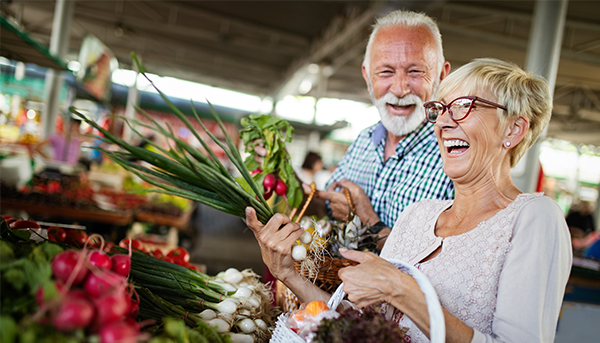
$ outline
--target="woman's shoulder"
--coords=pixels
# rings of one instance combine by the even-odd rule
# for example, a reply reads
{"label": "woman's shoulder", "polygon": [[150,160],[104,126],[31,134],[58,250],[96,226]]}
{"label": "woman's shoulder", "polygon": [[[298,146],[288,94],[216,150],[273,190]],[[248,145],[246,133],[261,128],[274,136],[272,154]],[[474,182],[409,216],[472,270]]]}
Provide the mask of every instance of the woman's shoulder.
{"label": "woman's shoulder", "polygon": [[513,203],[515,206],[516,217],[517,223],[522,223],[525,228],[532,227],[529,229],[539,228],[543,231],[552,230],[552,229],[563,230],[567,228],[563,212],[555,201],[542,193],[527,194],[523,192]]}
{"label": "woman's shoulder", "polygon": [[542,216],[546,215],[550,213],[560,213],[561,217],[563,217],[562,211],[558,205],[554,200],[549,197],[544,195],[544,193],[521,193],[513,203],[521,211],[525,210],[530,213],[532,213],[529,211],[535,209],[538,216]]}

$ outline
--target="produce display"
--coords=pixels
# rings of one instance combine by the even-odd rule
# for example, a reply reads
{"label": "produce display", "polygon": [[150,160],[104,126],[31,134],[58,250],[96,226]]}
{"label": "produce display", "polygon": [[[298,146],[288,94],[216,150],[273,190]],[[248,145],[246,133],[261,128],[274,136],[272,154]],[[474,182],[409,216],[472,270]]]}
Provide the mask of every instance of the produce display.
{"label": "produce display", "polygon": [[[115,244],[98,235],[89,236],[83,231],[54,226],[41,228],[36,222],[2,216],[1,244],[2,314],[0,318],[2,341],[29,342],[87,342],[91,343],[168,342],[206,342],[251,343],[268,342],[273,332],[276,313],[272,307],[272,288],[260,282],[259,276],[250,270],[228,269],[214,276],[201,273],[190,261],[190,254],[181,247],[166,250],[150,249],[140,240],[127,238]],[[152,214],[179,216],[190,208],[190,201],[203,203],[220,211],[245,218],[245,207],[253,206],[260,221],[265,224],[275,213],[267,202],[275,193],[285,201],[285,212],[306,230],[292,248],[292,257],[301,263],[301,270],[308,270],[311,278],[318,274],[321,262],[326,258],[339,258],[339,247],[374,251],[377,242],[367,223],[362,223],[353,211],[346,222],[302,217],[316,190],[315,183],[301,210],[303,194],[284,144],[292,139],[293,129],[286,121],[266,115],[253,115],[243,119],[240,134],[249,155],[244,161],[215,110],[209,105],[216,121],[226,138],[224,143],[208,130],[194,111],[195,121],[222,151],[240,175],[235,178],[196,131],[188,118],[154,84],[133,54],[137,67],[204,149],[204,153],[174,133],[169,125],[160,125],[142,109],[137,110],[148,122],[122,118],[132,131],[148,143],[149,149],[130,144],[72,108],[71,111],[101,133],[97,139],[118,146],[119,150],[96,149],[142,182],[124,182],[126,193],[92,189],[83,177],[79,179],[79,189],[53,182],[34,181],[27,196],[39,202],[73,198],[111,210],[140,209]],[[376,310],[337,313],[320,300],[304,305],[290,316],[288,327],[308,342],[402,342],[402,332]],[[152,130],[168,142],[168,150],[136,131],[139,127]],[[139,197],[138,193],[153,193],[152,197]],[[266,154],[257,157],[258,145]]]}
{"label": "produce display", "polygon": [[[259,281],[257,275],[248,270],[240,272],[232,268],[213,277],[194,271],[189,262],[189,253],[183,248],[172,249],[159,260],[156,252],[145,252],[143,244],[135,240],[124,239],[118,246],[111,244],[104,245],[102,237],[93,234],[85,240],[83,247],[68,246],[66,232],[59,228],[48,228],[38,233],[39,224],[30,220],[20,220],[4,215],[0,224],[2,228],[0,243],[0,276],[2,284],[0,321],[2,342],[98,342],[103,343],[124,342],[267,342],[270,337],[273,318],[270,289]],[[42,243],[31,239],[35,234]]]}

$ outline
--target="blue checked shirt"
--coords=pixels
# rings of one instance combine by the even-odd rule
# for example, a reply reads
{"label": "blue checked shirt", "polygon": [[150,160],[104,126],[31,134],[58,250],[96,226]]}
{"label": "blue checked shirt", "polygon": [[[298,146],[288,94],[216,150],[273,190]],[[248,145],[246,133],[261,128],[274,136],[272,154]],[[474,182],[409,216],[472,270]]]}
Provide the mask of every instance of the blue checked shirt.
{"label": "blue checked shirt", "polygon": [[388,227],[392,227],[402,211],[407,206],[422,199],[441,199],[445,200],[454,198],[454,184],[444,173],[442,160],[432,124],[425,121],[418,129],[408,135],[398,143],[395,150],[396,154],[384,161],[384,149],[387,132],[381,122],[363,130],[349,148],[328,182],[327,186],[336,181],[343,179],[350,180],[362,188],[369,197],[374,210],[380,218]]}

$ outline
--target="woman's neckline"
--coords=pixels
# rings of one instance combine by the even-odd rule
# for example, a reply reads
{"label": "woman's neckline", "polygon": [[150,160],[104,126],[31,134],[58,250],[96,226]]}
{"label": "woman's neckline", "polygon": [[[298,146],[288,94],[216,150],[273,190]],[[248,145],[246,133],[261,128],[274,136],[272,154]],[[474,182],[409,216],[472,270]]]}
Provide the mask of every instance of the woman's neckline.
{"label": "woman's neckline", "polygon": [[525,197],[529,195],[535,195],[539,193],[529,194],[531,193],[520,193],[513,201],[508,204],[505,208],[501,209],[489,218],[480,222],[472,229],[468,231],[455,235],[451,235],[443,237],[436,235],[435,230],[436,225],[439,218],[441,214],[452,206],[455,200],[448,200],[448,203],[439,210],[436,214],[435,219],[431,225],[429,232],[436,240],[439,239],[442,241],[448,238],[453,237],[459,237],[468,234],[477,230],[485,224],[494,218],[506,211],[510,208],[514,207],[516,203]]}

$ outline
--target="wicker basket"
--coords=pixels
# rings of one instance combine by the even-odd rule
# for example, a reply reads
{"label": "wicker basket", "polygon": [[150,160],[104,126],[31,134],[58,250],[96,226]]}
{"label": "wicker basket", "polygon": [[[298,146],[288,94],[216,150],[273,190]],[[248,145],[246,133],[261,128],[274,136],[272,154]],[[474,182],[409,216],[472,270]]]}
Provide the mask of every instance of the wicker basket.
{"label": "wicker basket", "polygon": [[[446,332],[443,312],[435,290],[425,275],[415,267],[400,260],[388,259],[388,261],[395,265],[398,269],[412,276],[416,281],[426,298],[428,311],[430,320],[431,343],[441,343],[445,342],[445,332]],[[291,330],[288,325],[288,319],[289,313],[283,313],[278,319],[270,343],[306,343],[303,339]],[[343,289],[343,284],[340,284],[330,299],[328,303],[329,308],[337,308],[346,295]]]}
{"label": "wicker basket", "polygon": [[[309,271],[301,268],[301,262],[297,261],[295,264],[296,269],[304,276],[310,280],[321,289],[329,293],[333,293],[338,288],[341,283],[337,272],[344,267],[356,265],[357,263],[350,260],[325,256],[321,263],[320,261],[316,275],[310,275]],[[301,304],[295,295],[284,285],[278,281],[276,292],[277,305],[280,306],[283,312],[288,313],[298,309]]]}

